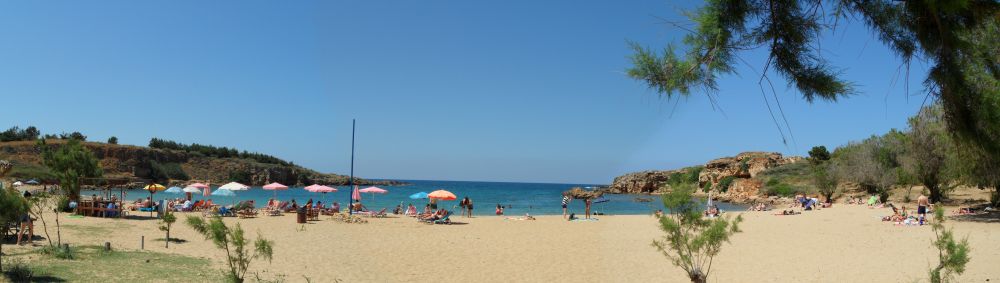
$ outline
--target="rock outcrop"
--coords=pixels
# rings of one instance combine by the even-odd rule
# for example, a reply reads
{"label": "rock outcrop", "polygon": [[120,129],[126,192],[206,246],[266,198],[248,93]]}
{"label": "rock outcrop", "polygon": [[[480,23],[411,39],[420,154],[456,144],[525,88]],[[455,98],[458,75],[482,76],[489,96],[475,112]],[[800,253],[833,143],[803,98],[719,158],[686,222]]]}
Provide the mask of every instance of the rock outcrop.
{"label": "rock outcrop", "polygon": [[743,152],[734,157],[726,157],[713,160],[705,164],[704,168],[699,175],[699,187],[703,187],[707,183],[714,185],[726,177],[733,176],[734,178],[743,179],[756,177],[759,173],[771,168],[796,162],[802,158],[796,157],[784,158],[781,153],[771,152]]}
{"label": "rock outcrop", "polygon": [[[725,157],[712,160],[706,163],[698,174],[698,187],[703,188],[707,185],[714,187],[721,181],[729,177],[733,179],[726,191],[719,194],[712,195],[724,201],[741,202],[751,201],[760,195],[760,190],[763,185],[761,181],[753,178],[765,170],[776,167],[801,161],[802,157],[784,157],[781,153],[771,152],[744,152],[732,157]],[[610,193],[627,193],[631,194],[656,193],[669,182],[671,177],[684,177],[684,174],[675,173],[687,173],[685,169],[680,170],[645,171],[626,174],[615,178],[608,191]]]}

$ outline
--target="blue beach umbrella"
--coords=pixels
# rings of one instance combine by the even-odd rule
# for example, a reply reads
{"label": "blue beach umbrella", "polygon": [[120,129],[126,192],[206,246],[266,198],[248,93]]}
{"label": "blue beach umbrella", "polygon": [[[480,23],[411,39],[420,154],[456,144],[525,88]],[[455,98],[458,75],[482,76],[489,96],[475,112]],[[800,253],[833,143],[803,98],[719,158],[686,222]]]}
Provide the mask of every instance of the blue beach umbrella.
{"label": "blue beach umbrella", "polygon": [[428,197],[428,193],[424,192],[417,192],[419,193],[415,193],[409,196],[410,199],[427,199]]}
{"label": "blue beach umbrella", "polygon": [[235,197],[236,195],[234,191],[224,189],[220,189],[211,193],[212,196],[232,197]]}
{"label": "blue beach umbrella", "polygon": [[183,189],[175,186],[176,187],[171,187],[164,191],[165,193],[178,194],[183,193]]}

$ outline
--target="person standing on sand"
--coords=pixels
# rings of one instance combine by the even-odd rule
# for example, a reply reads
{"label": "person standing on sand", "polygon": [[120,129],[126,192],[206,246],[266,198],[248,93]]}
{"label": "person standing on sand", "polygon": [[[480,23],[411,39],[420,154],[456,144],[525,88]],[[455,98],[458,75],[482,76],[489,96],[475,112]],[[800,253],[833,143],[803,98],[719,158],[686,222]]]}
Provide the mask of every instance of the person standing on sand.
{"label": "person standing on sand", "polygon": [[918,198],[917,201],[918,209],[917,207],[917,212],[919,219],[919,225],[923,225],[926,219],[926,214],[927,210],[930,205],[929,200],[925,195],[921,194]]}
{"label": "person standing on sand", "polygon": [[588,199],[585,199],[585,209],[586,215],[585,217],[586,219],[590,219],[591,211],[591,207],[592,201],[590,198],[586,198]]}
{"label": "person standing on sand", "polygon": [[471,218],[473,217],[473,202],[470,198],[466,197],[466,208],[468,211],[468,217]]}
{"label": "person standing on sand", "polygon": [[568,195],[564,193],[563,196],[562,201],[562,205],[563,217],[566,218],[567,216],[567,206],[571,199]]}

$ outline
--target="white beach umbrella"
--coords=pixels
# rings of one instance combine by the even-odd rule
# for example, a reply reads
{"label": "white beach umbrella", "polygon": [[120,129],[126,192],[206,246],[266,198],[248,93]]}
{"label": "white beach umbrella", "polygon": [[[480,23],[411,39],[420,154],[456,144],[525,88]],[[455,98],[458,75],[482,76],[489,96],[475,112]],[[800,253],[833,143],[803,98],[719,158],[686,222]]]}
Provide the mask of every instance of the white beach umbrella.
{"label": "white beach umbrella", "polygon": [[249,190],[249,186],[236,182],[231,182],[219,187],[219,189],[225,190],[236,191],[242,191]]}

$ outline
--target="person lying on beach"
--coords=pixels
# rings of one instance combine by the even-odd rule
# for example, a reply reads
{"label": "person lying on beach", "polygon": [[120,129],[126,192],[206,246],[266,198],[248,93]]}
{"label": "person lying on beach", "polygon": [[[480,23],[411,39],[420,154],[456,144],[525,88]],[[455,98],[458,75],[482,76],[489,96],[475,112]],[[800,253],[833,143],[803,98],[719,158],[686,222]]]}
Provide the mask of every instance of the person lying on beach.
{"label": "person lying on beach", "polygon": [[776,213],[773,215],[796,215],[801,214],[801,212],[797,212],[793,210],[784,210],[780,213]]}
{"label": "person lying on beach", "polygon": [[961,215],[976,214],[976,212],[974,208],[968,207],[962,207],[957,210],[953,212],[956,214]]}

